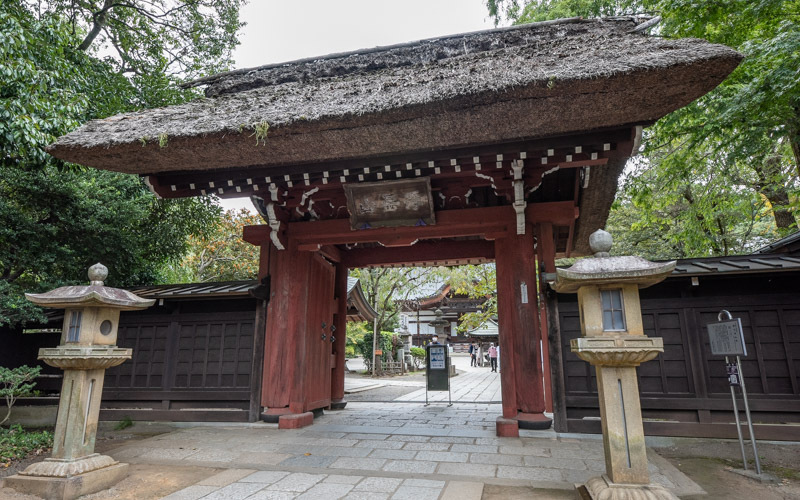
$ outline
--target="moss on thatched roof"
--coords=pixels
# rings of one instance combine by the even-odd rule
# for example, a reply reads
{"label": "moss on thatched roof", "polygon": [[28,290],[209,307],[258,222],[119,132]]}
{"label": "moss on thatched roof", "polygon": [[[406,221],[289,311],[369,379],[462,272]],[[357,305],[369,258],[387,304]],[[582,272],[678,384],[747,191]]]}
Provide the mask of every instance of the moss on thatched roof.
{"label": "moss on thatched roof", "polygon": [[91,122],[60,138],[49,150],[55,157],[99,168],[143,174],[177,171],[297,164],[380,156],[527,139],[650,122],[712,90],[738,63],[742,56],[729,48],[694,39],[669,40],[631,31],[642,18],[616,18],[595,20],[566,20],[504,28],[237,71],[212,77],[198,83],[208,85],[205,97],[185,104],[122,114]]}

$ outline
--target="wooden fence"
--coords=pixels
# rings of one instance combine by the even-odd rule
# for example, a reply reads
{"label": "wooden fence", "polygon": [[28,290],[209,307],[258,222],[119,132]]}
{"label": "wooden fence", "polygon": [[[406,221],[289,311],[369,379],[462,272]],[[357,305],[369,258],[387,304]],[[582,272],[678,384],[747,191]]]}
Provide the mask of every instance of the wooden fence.
{"label": "wooden fence", "polygon": [[253,367],[255,301],[244,300],[252,310],[219,310],[221,306],[210,301],[193,311],[182,311],[177,308],[168,313],[157,310],[153,313],[122,314],[117,345],[133,348],[133,359],[106,372],[101,419],[116,420],[127,416],[135,420],[210,421],[248,421],[249,416]]}
{"label": "wooden fence", "polygon": [[[762,276],[759,284],[751,278],[704,280],[704,296],[672,281],[642,291],[643,320],[646,334],[663,338],[665,351],[654,360],[639,366],[638,377],[646,435],[700,436],[734,438],[736,434],[724,358],[711,355],[705,326],[723,309],[742,319],[748,355],[743,361],[743,369],[757,436],[762,439],[793,440],[800,439],[800,337],[800,293],[794,291],[793,278]],[[581,335],[577,304],[575,295],[557,295],[560,332],[551,328],[551,345],[557,343],[556,355],[561,361],[561,372],[554,377],[558,430],[570,432],[600,432],[595,369],[570,352],[569,341]]]}

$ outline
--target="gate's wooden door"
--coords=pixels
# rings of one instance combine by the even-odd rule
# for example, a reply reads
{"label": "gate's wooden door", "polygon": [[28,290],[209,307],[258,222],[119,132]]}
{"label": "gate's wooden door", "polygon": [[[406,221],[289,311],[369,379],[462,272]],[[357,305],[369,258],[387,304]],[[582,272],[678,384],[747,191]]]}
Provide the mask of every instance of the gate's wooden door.
{"label": "gate's wooden door", "polygon": [[312,261],[312,267],[309,274],[308,307],[308,327],[306,342],[306,372],[307,392],[306,408],[310,410],[329,406],[331,399],[331,326],[333,322],[334,304],[335,267],[318,254]]}

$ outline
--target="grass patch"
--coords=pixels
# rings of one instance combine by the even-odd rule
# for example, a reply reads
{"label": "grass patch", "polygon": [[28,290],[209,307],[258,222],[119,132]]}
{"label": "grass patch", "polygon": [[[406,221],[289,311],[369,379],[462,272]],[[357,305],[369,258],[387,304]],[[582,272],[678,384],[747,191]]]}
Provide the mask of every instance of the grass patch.
{"label": "grass patch", "polygon": [[130,416],[126,416],[116,424],[115,429],[115,430],[119,431],[133,426],[134,424]]}
{"label": "grass patch", "polygon": [[52,432],[46,430],[34,431],[26,431],[18,423],[8,428],[0,428],[0,467],[8,467],[13,461],[22,459],[32,453],[39,454],[46,452],[52,446],[53,440],[53,436]]}

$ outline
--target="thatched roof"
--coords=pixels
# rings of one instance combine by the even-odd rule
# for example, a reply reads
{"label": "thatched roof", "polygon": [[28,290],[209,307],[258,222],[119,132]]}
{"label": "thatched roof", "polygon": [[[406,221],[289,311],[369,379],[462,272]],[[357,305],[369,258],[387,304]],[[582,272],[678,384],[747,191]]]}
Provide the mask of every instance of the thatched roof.
{"label": "thatched roof", "polygon": [[385,156],[553,136],[589,130],[650,123],[711,90],[735,68],[742,56],[726,47],[695,39],[668,40],[631,31],[642,18],[618,18],[595,20],[566,20],[484,31],[239,71],[206,79],[206,97],[184,104],[123,114],[90,122],[62,137],[48,149],[55,157],[98,168],[143,174],[259,166],[276,166]]}

